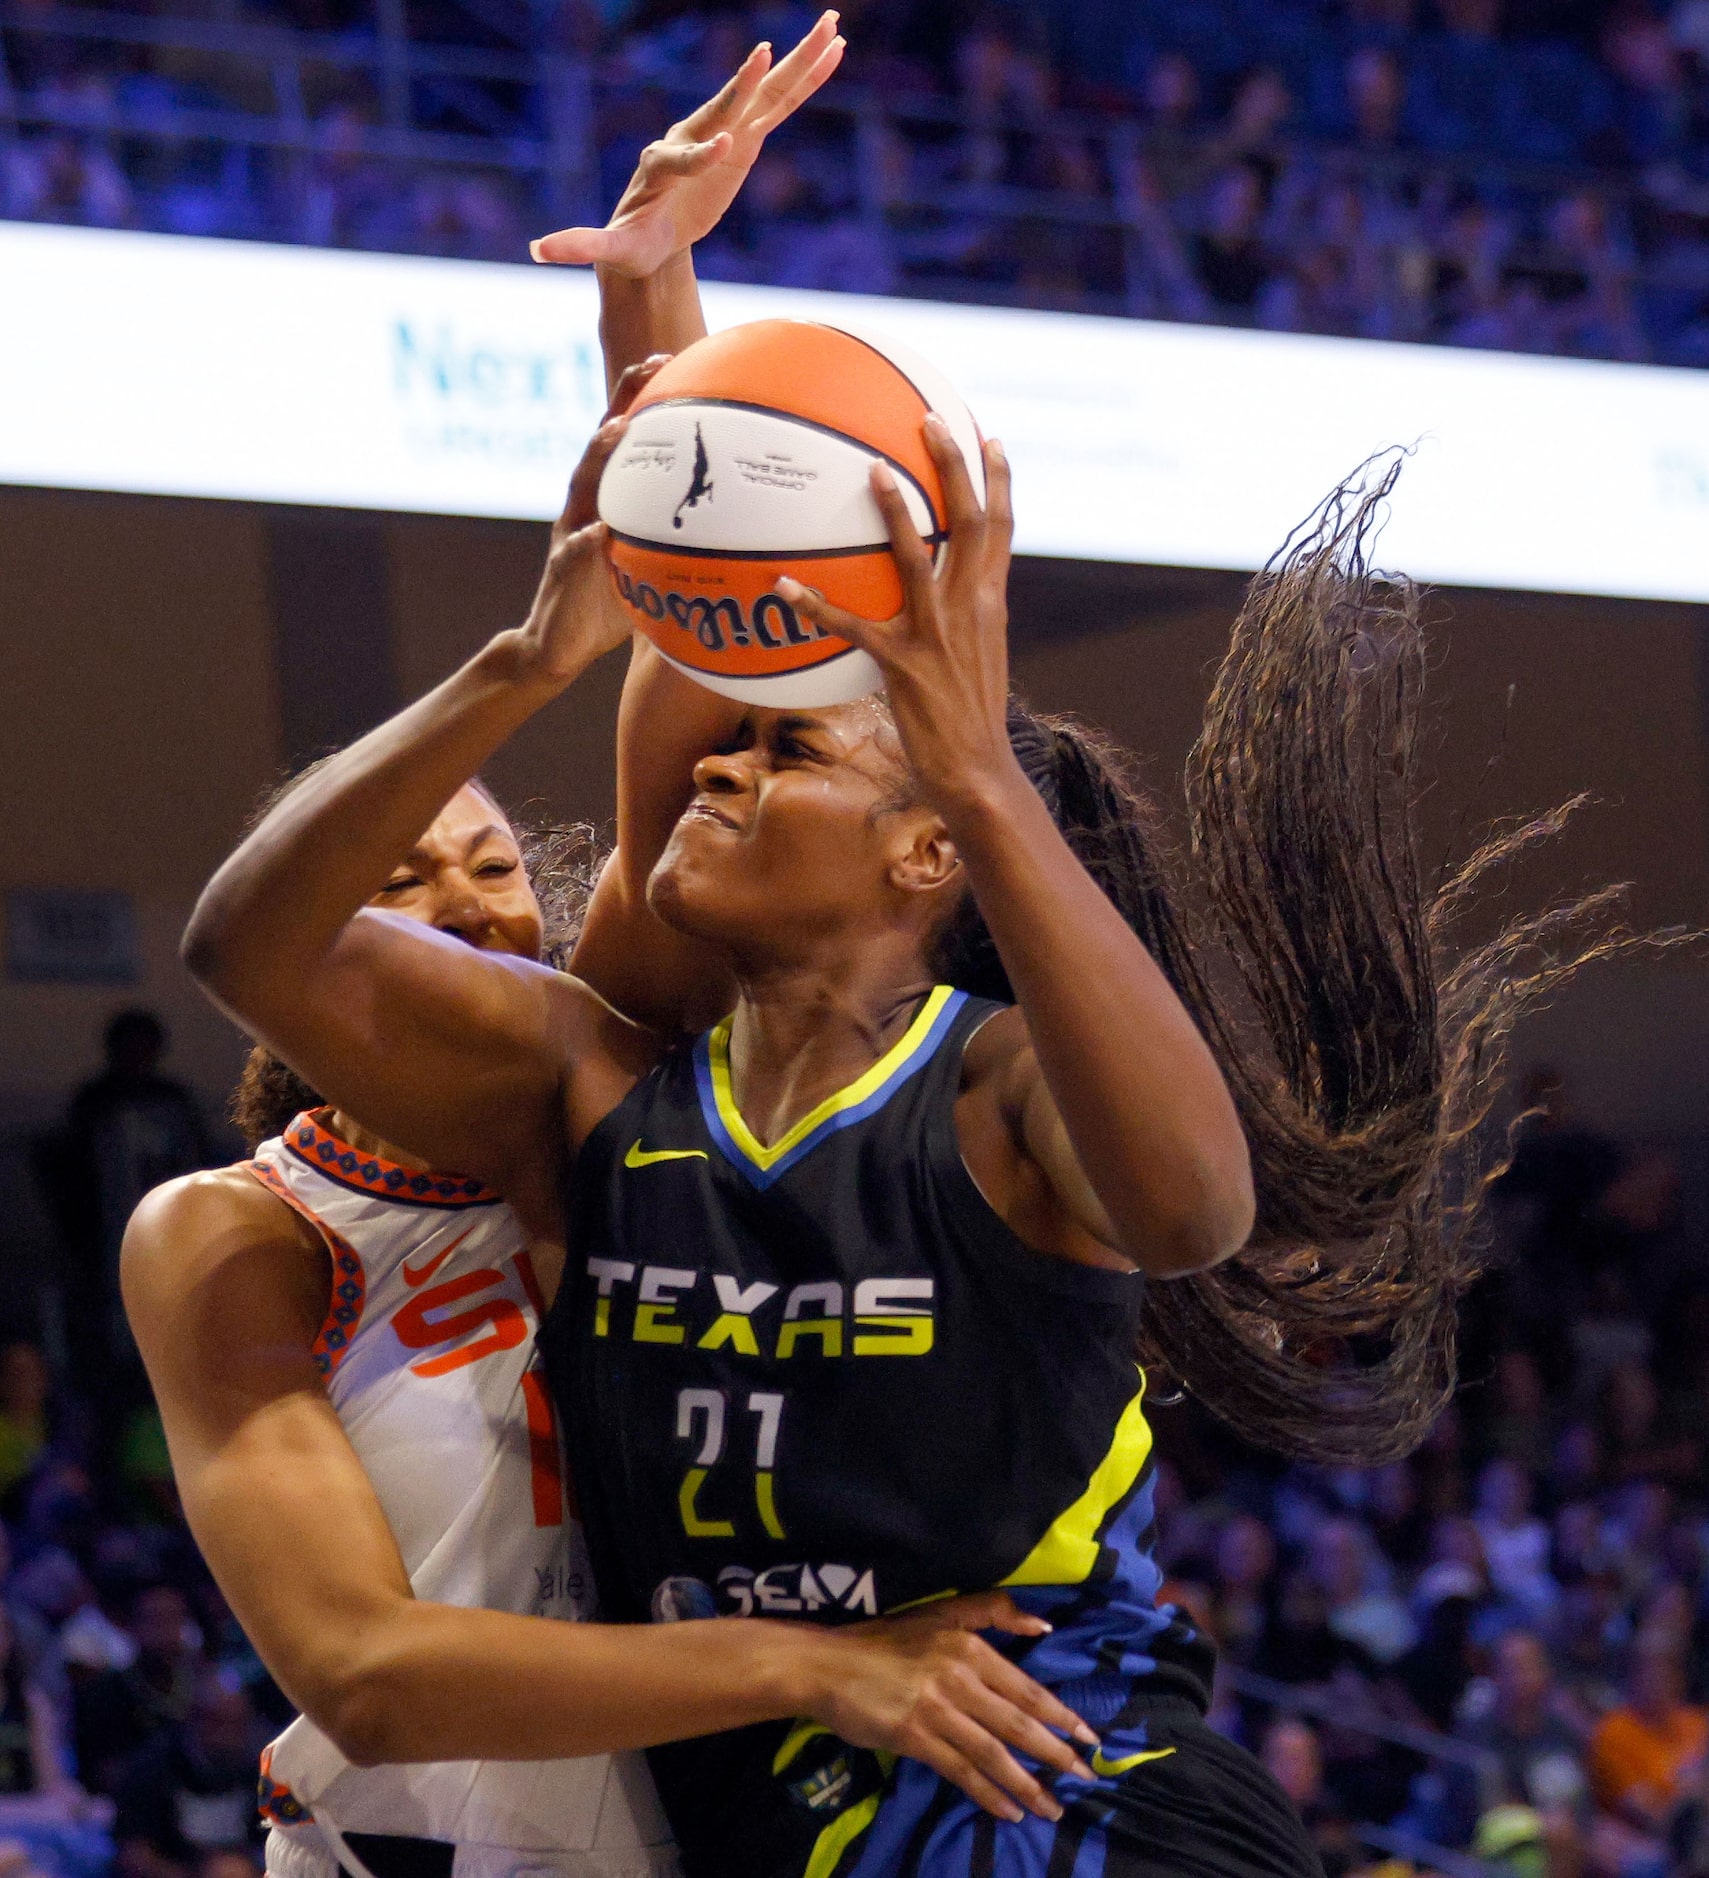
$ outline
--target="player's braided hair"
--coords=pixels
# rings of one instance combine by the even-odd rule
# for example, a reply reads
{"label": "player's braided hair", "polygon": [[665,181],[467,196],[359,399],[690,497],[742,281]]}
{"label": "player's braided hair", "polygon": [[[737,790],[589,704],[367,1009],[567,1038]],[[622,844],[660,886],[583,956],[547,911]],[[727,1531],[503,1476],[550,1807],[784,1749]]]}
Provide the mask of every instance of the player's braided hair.
{"label": "player's braided hair", "polygon": [[[1152,952],[1212,1044],[1245,1123],[1257,1193],[1257,1226],[1243,1252],[1207,1272],[1150,1287],[1143,1350],[1242,1435],[1287,1454],[1332,1463],[1377,1463],[1406,1454],[1422,1437],[1454,1388],[1456,1300],[1479,1269],[1478,1205],[1494,1172],[1483,1130],[1515,1021],[1588,960],[1680,937],[1634,935],[1611,923],[1615,888],[1512,919],[1487,943],[1455,945],[1457,919],[1481,879],[1563,825],[1577,803],[1499,828],[1471,858],[1426,887],[1414,830],[1415,763],[1424,660],[1419,589],[1369,566],[1368,541],[1402,462],[1397,454],[1342,485],[1250,586],[1184,774],[1191,850],[1183,867],[1119,751],[1077,723],[1011,706],[1008,729],[1017,756],[1083,864]],[[938,975],[976,994],[1013,999],[997,952],[969,896],[940,940]]]}
{"label": "player's braided hair", "polygon": [[[557,969],[564,970],[579,934],[604,855],[594,828],[585,824],[559,825],[533,819],[527,812],[512,816],[478,777],[471,780],[512,827],[541,911],[544,931],[544,959]],[[282,1131],[298,1113],[321,1106],[324,1099],[267,1047],[257,1044],[250,1051],[229,1104],[230,1119],[251,1149]],[[324,766],[333,752],[314,760],[265,793],[245,826],[251,830],[286,796]]]}

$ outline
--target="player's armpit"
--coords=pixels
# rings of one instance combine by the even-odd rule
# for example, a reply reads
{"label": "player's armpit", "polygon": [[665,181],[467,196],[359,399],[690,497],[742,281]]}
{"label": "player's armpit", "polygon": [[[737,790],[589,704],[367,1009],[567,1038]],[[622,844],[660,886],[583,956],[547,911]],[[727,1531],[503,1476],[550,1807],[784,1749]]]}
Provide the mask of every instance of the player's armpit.
{"label": "player's armpit", "polygon": [[1022,1014],[1013,1008],[993,1015],[971,1038],[964,1057],[962,1087],[954,1115],[963,1160],[985,1199],[1009,1228],[1031,1248],[1050,1257],[1118,1270],[1134,1270],[1134,1262],[1116,1245],[1113,1226],[1078,1161],[1042,1075]]}

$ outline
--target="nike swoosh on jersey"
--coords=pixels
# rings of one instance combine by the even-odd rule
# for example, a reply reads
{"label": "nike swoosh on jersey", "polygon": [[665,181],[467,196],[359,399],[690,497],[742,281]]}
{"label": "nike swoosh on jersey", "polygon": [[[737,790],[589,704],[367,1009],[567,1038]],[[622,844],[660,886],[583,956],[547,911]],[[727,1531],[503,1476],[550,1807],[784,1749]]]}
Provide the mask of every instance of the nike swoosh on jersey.
{"label": "nike swoosh on jersey", "polygon": [[430,1280],[454,1251],[458,1248],[474,1229],[470,1227],[421,1267],[413,1270],[407,1262],[401,1264],[401,1272],[406,1284],[415,1289]]}
{"label": "nike swoosh on jersey", "polygon": [[1144,1764],[1170,1756],[1178,1751],[1173,1747],[1151,1750],[1145,1750],[1113,1760],[1106,1759],[1101,1750],[1094,1751],[1090,1761],[1093,1771],[1101,1777],[1118,1777]]}
{"label": "nike swoosh on jersey", "polygon": [[710,1159],[705,1150],[644,1150],[638,1138],[630,1147],[625,1156],[623,1164],[627,1169],[636,1169],[657,1163],[691,1158]]}

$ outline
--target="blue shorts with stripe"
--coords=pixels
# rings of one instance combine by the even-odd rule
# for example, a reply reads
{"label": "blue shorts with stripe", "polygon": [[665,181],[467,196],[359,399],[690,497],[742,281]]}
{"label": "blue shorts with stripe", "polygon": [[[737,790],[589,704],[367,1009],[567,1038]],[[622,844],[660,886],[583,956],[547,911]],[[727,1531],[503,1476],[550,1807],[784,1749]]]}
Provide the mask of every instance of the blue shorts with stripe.
{"label": "blue shorts with stripe", "polygon": [[849,1809],[822,1838],[805,1878],[1321,1878],[1321,1866],[1294,1809],[1276,1782],[1249,1753],[1210,1730],[1192,1701],[1168,1696],[1137,1699],[1103,1730],[1094,1783],[1060,1776],[1052,1785],[1066,1812],[1056,1823],[1031,1815],[1014,1824],[997,1820],[918,1762],[901,1762],[887,1790]]}

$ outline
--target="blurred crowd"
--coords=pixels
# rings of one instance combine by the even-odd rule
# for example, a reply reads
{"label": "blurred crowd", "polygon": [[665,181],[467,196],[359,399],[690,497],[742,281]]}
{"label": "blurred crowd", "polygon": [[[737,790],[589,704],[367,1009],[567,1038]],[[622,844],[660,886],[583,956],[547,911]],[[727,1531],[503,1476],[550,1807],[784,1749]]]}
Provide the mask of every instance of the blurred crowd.
{"label": "blurred crowd", "polygon": [[181,1517],[164,1438],[118,1296],[118,1252],[126,1219],[143,1193],[165,1179],[231,1158],[235,1142],[163,1064],[170,1038],[153,1012],[119,1010],[104,1030],[105,1067],[74,1094],[61,1125],[35,1143],[35,1174],[56,1228],[57,1263],[35,1299],[10,1292],[0,1334],[0,1878],[257,1878],[262,1833],[256,1805],[257,1753],[290,1712],[207,1574]]}
{"label": "blurred crowd", "polygon": [[1377,1470],[1276,1469],[1241,1451],[1189,1402],[1155,1417],[1165,1455],[1160,1525],[1169,1596],[1193,1610],[1221,1647],[1214,1722],[1261,1754],[1302,1808],[1333,1878],[1371,1861],[1364,1825],[1535,1878],[1656,1878],[1709,1871],[1709,1251],[1686,1223],[1678,1164],[1668,1152],[1623,1150],[1569,1115],[1559,1080],[1539,1075],[1527,1093],[1536,1108],[1494,1201],[1501,1260],[1468,1301],[1462,1323],[1462,1390],[1415,1457]]}
{"label": "blurred crowd", "polygon": [[[1608,358],[1709,366],[1709,0],[1064,0],[1010,7],[917,0],[847,0],[850,54],[835,84],[774,140],[703,264],[714,277]],[[169,48],[156,33],[95,39],[48,0],[8,0],[0,107],[0,215],[520,261],[530,234],[609,209],[642,143],[719,84],[759,36],[785,46],[813,17],[808,7],[762,4],[745,10],[553,0],[130,0],[106,18],[195,18],[197,44]],[[319,35],[314,42],[254,39],[242,31],[271,25]]]}
{"label": "blurred crowd", "polygon": [[[1462,1314],[1462,1389],[1415,1457],[1370,1471],[1289,1466],[1241,1446],[1186,1393],[1157,1405],[1159,1546],[1170,1598],[1188,1608],[1220,1646],[1212,1723],[1260,1753],[1302,1810],[1332,1878],[1390,1866],[1463,1878],[1692,1878],[1709,1873],[1709,1245],[1693,1208],[1694,1165],[1661,1148],[1620,1145],[1574,1118],[1558,1076],[1533,1074],[1512,1166],[1495,1191],[1493,1263]],[[165,1061],[166,1032],[149,1012],[122,1011],[107,1028],[105,1069],[78,1092],[34,1163],[60,1232],[60,1263],[47,1289],[80,1308],[14,1313],[0,1345],[0,1878],[255,1878],[257,1750],[290,1713],[201,1563],[179,1512],[163,1437],[116,1301],[116,1249],[124,1217],[150,1184],[232,1152]]]}

